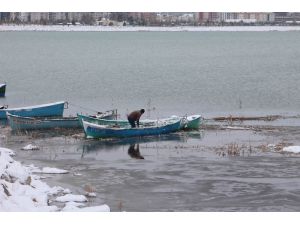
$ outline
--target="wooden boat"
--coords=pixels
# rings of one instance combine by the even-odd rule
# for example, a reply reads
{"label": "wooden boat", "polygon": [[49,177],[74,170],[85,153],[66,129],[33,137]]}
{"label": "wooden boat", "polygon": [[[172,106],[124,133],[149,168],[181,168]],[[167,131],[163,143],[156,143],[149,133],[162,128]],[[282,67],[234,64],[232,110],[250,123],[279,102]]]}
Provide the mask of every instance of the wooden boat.
{"label": "wooden boat", "polygon": [[156,126],[143,127],[135,128],[130,128],[130,126],[126,127],[118,128],[120,127],[114,127],[107,125],[100,125],[93,123],[89,123],[84,120],[82,121],[86,137],[95,138],[122,138],[138,136],[143,136],[156,135],[165,134],[177,131],[180,129],[181,124],[182,120],[178,120],[175,122],[171,122],[163,124]]}
{"label": "wooden boat", "polygon": [[37,117],[23,117],[7,113],[8,122],[10,126],[13,131],[18,130],[26,130],[43,129],[64,128],[77,128],[81,127],[80,123],[79,122],[78,117],[61,117],[57,118]]}
{"label": "wooden boat", "polygon": [[12,108],[0,109],[0,119],[7,119],[6,113],[9,112],[7,113],[24,117],[47,117],[62,116],[67,102],[62,101],[60,102],[51,103],[33,106],[24,107],[16,108]]}
{"label": "wooden boat", "polygon": [[[174,116],[170,116],[172,117],[156,120],[140,120],[140,125],[143,126],[153,126],[161,123],[168,122],[176,121],[180,119],[183,119],[182,126],[181,124],[181,129],[199,129],[200,126],[202,121],[202,117],[199,115],[192,115],[190,116],[182,117]],[[128,120],[111,120],[96,118],[79,114],[77,114],[81,124],[83,120],[87,122],[94,123],[100,125],[108,125],[112,126],[125,127],[129,126],[129,124]]]}
{"label": "wooden boat", "polygon": [[201,115],[193,115],[185,117],[185,119],[183,125],[183,129],[199,129],[199,128],[202,123],[203,119]]}
{"label": "wooden boat", "polygon": [[0,83],[0,97],[5,97],[6,85],[5,83]]}

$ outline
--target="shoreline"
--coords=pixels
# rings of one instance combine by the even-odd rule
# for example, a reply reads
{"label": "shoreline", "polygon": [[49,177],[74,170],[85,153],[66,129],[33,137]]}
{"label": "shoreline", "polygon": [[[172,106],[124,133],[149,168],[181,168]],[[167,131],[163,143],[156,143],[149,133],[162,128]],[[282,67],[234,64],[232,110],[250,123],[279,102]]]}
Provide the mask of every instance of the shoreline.
{"label": "shoreline", "polygon": [[300,26],[219,26],[197,27],[188,26],[166,27],[153,27],[131,26],[95,26],[87,25],[89,26],[77,25],[15,25],[17,24],[10,25],[5,24],[0,26],[0,32],[13,31],[47,31],[51,32],[55,31],[64,32],[144,32],[148,31],[159,32],[206,32],[210,31],[221,32],[260,32],[279,31],[283,32],[292,31],[300,31]]}
{"label": "shoreline", "polygon": [[[0,212],[32,211],[34,212],[39,211],[45,212],[66,211],[84,211],[105,212],[109,212],[110,210],[109,206],[105,204],[94,206],[85,206],[91,202],[92,202],[88,197],[96,197],[96,195],[87,195],[71,194],[73,192],[60,186],[55,186],[51,187],[41,179],[47,179],[50,175],[70,173],[68,171],[55,168],[44,167],[42,170],[32,164],[28,165],[24,165],[19,161],[14,160],[12,157],[16,155],[15,151],[7,148],[0,147],[0,176],[1,174],[0,183]],[[43,176],[47,173],[48,177]]]}

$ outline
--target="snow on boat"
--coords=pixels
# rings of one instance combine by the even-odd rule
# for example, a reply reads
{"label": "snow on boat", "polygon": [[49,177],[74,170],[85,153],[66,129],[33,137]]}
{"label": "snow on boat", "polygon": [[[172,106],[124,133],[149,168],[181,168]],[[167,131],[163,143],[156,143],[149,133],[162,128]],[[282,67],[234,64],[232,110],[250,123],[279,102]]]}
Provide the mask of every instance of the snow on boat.
{"label": "snow on boat", "polygon": [[45,117],[62,116],[67,102],[61,101],[60,102],[38,105],[25,107],[0,109],[0,119],[7,119],[6,113],[8,112],[8,113],[19,116],[26,117]]}

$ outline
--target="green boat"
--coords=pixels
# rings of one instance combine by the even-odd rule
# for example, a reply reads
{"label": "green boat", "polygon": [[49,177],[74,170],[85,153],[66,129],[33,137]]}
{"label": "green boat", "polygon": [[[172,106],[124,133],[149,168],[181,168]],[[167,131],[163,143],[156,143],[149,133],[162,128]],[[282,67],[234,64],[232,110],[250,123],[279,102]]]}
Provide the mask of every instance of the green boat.
{"label": "green boat", "polygon": [[199,128],[201,125],[203,121],[203,119],[201,115],[191,115],[186,117],[186,121],[185,121],[186,123],[183,128],[186,129],[199,129]]}
{"label": "green boat", "polygon": [[[181,129],[199,129],[200,126],[202,122],[202,117],[199,115],[192,115],[190,116],[182,117],[174,116],[170,116],[172,117],[156,120],[141,120],[140,122],[140,126],[145,127],[163,124],[167,122],[177,121],[178,119],[182,119],[183,123],[181,125]],[[80,114],[77,114],[78,118],[82,126],[83,124],[82,120],[83,121],[96,124],[99,125],[107,125],[113,127],[129,127],[130,125],[128,121],[129,120],[110,120],[97,118]]]}

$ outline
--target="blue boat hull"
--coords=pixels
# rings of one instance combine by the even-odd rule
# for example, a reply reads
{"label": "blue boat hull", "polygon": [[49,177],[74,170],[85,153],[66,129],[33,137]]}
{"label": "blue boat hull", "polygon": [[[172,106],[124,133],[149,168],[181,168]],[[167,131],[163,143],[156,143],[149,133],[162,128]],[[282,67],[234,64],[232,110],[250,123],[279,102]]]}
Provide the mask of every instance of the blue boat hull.
{"label": "blue boat hull", "polygon": [[143,128],[107,128],[107,127],[83,121],[84,130],[87,137],[98,138],[122,138],[138,136],[143,136],[156,135],[165,134],[177,131],[180,129],[181,124],[181,120],[177,120],[179,121],[166,125],[157,127],[156,126]]}
{"label": "blue boat hull", "polygon": [[26,117],[22,117],[9,114],[8,115],[8,121],[10,126],[12,130],[26,130],[43,129],[64,128],[80,128],[81,126],[77,117],[53,118],[44,118]]}
{"label": "blue boat hull", "polygon": [[4,109],[0,109],[0,119],[7,119],[6,113],[9,112],[7,113],[24,117],[43,117],[62,116],[63,114],[65,102],[55,102],[57,103],[53,103],[47,104],[34,106],[19,108]]}

